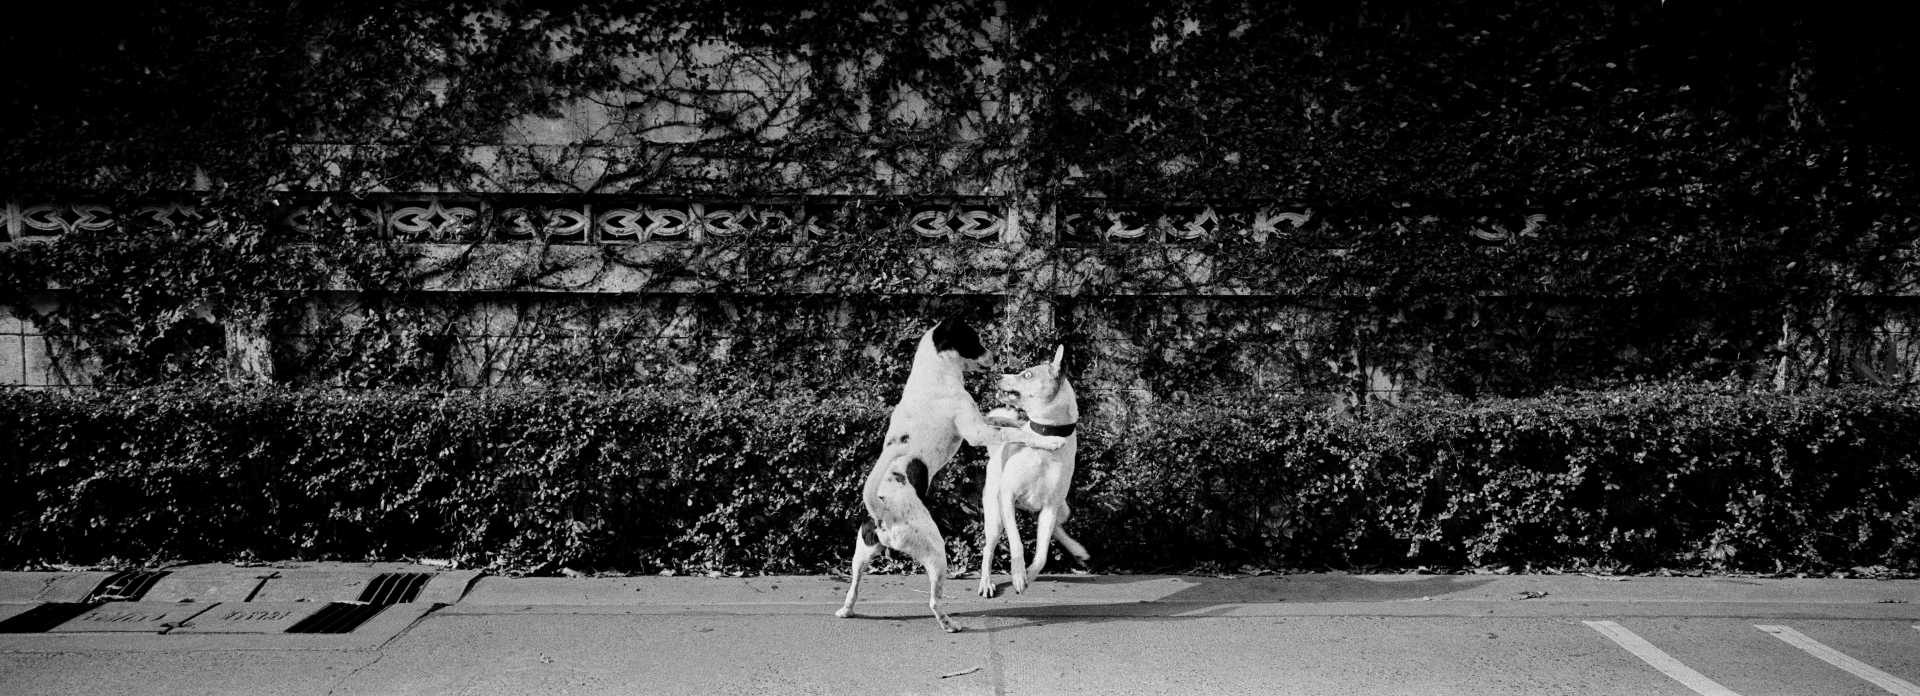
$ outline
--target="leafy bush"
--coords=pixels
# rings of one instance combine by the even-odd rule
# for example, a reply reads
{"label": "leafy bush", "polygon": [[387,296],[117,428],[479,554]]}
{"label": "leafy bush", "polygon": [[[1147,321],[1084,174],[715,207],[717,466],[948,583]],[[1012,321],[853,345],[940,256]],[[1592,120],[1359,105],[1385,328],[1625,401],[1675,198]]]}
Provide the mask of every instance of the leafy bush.
{"label": "leafy bush", "polygon": [[[661,569],[809,572],[841,568],[860,511],[859,484],[877,451],[888,404],[868,396],[650,391],[367,392],[151,389],[120,392],[0,391],[1,565],[252,558],[359,559],[436,556],[499,569],[528,570],[556,565],[639,572]],[[1334,415],[1275,397],[1143,406],[1124,428],[1084,430],[1071,527],[1106,571],[1161,571],[1244,565],[1300,568],[1463,567],[1813,571],[1878,565],[1899,572],[1920,571],[1920,466],[1910,445],[1920,433],[1920,404],[1910,397],[1859,391],[1787,395],[1662,386],[1525,399],[1418,405],[1364,418]],[[968,448],[935,486],[932,505],[958,565],[976,562],[981,451]]]}
{"label": "leafy bush", "polygon": [[13,391],[0,393],[0,428],[9,434],[3,469],[7,511],[0,563],[58,560],[261,557],[335,559],[450,555],[475,563],[522,567],[553,561],[604,567],[750,567],[787,570],[834,555],[851,532],[860,475],[876,453],[885,407],[857,400],[699,396],[659,392],[359,392],[154,390],[64,393]]}
{"label": "leafy bush", "polygon": [[1920,410],[1911,398],[1859,391],[1785,395],[1664,386],[1398,409],[1364,422],[1314,413],[1267,413],[1258,402],[1223,408],[1170,409],[1147,418],[1123,439],[1083,462],[1076,497],[1110,558],[1171,568],[1203,563],[1352,568],[1386,566],[1639,569],[1662,567],[1774,571],[1844,569],[1862,566],[1920,569],[1920,465],[1910,444],[1920,426]]}

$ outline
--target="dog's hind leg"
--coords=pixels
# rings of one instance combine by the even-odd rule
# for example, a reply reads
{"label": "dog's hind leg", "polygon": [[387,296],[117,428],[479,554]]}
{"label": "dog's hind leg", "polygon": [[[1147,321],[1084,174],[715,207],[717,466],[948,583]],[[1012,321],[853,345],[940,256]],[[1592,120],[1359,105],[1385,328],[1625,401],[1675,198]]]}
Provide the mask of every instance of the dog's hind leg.
{"label": "dog's hind leg", "polygon": [[1012,492],[1001,490],[992,504],[997,506],[1005,531],[1004,536],[1007,543],[1009,559],[1009,573],[1014,591],[1023,594],[1029,578],[1024,572],[1025,564],[1024,550],[1017,521]]}
{"label": "dog's hind leg", "polygon": [[944,541],[935,533],[935,542],[942,550],[921,559],[930,580],[930,588],[929,609],[943,631],[951,633],[962,630],[941,609],[940,604],[943,588],[943,582],[949,565],[944,550]]}
{"label": "dog's hind leg", "polygon": [[1089,560],[1090,556],[1084,547],[1080,543],[1068,536],[1063,526],[1056,526],[1052,536],[1064,548],[1079,561],[1084,563]]}
{"label": "dog's hind leg", "polygon": [[870,521],[862,524],[855,538],[855,546],[850,573],[850,586],[842,607],[835,612],[836,617],[845,618],[853,616],[853,608],[857,600],[862,576],[872,557],[880,547],[877,536]]}
{"label": "dog's hind leg", "polygon": [[1082,563],[1088,562],[1090,557],[1084,546],[1069,536],[1064,528],[1065,522],[1070,518],[1071,512],[1063,501],[1053,534],[1053,538],[1059,542],[1069,553]]}
{"label": "dog's hind leg", "polygon": [[1037,580],[1044,568],[1048,559],[1050,541],[1059,534],[1059,512],[1056,507],[1050,506],[1041,509],[1036,515],[1037,521],[1034,556],[1026,574],[1029,580]]}
{"label": "dog's hind leg", "polygon": [[916,497],[908,508],[907,524],[889,528],[882,542],[890,547],[906,552],[922,565],[930,580],[928,607],[940,628],[947,632],[957,632],[961,629],[944,613],[940,606],[944,579],[948,568],[945,543],[930,515]]}
{"label": "dog's hind leg", "polygon": [[957,633],[960,629],[940,608],[943,583],[948,566],[945,542],[929,512],[921,501],[915,486],[909,484],[913,473],[908,470],[905,474],[882,483],[880,498],[885,501],[891,519],[897,520],[877,532],[881,544],[909,555],[922,565],[930,579],[929,609],[942,630]]}

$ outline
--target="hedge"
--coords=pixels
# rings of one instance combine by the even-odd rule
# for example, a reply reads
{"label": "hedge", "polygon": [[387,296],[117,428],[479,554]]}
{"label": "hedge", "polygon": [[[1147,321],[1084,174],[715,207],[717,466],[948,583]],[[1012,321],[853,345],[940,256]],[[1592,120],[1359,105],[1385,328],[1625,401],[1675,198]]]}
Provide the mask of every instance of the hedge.
{"label": "hedge", "polygon": [[[821,572],[840,569],[859,515],[858,490],[885,423],[886,404],[876,398],[841,395],[694,394],[668,389],[611,393],[578,391],[360,392],[162,388],[127,392],[0,390],[0,566],[17,568],[49,563],[136,564],[179,560],[448,558],[498,570]],[[1679,385],[1519,399],[1416,405],[1358,417],[1327,413],[1273,397],[1141,406],[1128,427],[1084,432],[1071,526],[1104,572],[1239,568],[1366,569],[1465,568],[1823,572],[1869,567],[1894,574],[1920,571],[1920,402],[1904,395],[1859,390],[1782,395]],[[964,447],[962,460],[934,482],[933,506],[958,564],[975,562],[982,452]]]}

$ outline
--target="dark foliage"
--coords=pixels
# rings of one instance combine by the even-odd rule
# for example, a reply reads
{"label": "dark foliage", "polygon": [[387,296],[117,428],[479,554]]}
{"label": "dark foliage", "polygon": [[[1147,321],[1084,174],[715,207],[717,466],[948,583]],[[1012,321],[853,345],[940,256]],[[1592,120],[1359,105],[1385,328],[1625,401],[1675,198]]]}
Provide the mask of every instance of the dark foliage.
{"label": "dark foliage", "polygon": [[[603,394],[579,392],[378,393],[140,390],[116,393],[0,392],[0,489],[6,497],[0,563],[263,559],[381,559],[432,556],[503,570],[551,569],[809,572],[838,568],[860,517],[857,488],[884,426],[885,406],[868,397],[710,395],[656,390]],[[1824,393],[1790,396],[1694,388],[1652,387],[1457,406],[1423,405],[1361,421],[1257,397],[1211,405],[1171,404],[1146,408],[1127,430],[1086,433],[1072,497],[1074,530],[1107,571],[1163,571],[1242,566],[1341,569],[1507,567],[1517,569],[1823,571],[1868,566],[1920,572],[1920,462],[1907,445],[1920,430],[1920,402],[1878,394]],[[933,485],[933,505],[958,564],[977,559],[979,452],[970,451]]]}

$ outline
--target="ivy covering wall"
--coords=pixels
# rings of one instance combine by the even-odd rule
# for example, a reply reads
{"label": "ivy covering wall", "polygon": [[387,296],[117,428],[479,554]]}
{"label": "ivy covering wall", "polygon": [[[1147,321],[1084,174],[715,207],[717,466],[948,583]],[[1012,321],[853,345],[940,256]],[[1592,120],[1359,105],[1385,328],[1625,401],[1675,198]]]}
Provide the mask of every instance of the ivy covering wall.
{"label": "ivy covering wall", "polygon": [[[7,392],[0,417],[17,420],[5,562],[251,553],[336,558],[443,552],[503,568],[567,562],[613,567],[812,569],[843,539],[850,485],[918,335],[938,316],[966,316],[1014,363],[1065,342],[1089,420],[1082,519],[1138,570],[1209,564],[1792,568],[1914,568],[1909,439],[1916,342],[1915,38],[1884,8],[1655,0],[1570,7],[1518,2],[1304,4],[1224,0],[1061,2],[593,2],[570,7],[473,0],[458,2],[179,2],[112,13],[53,5],[45,22],[0,25],[0,83],[0,384],[108,387],[100,393]],[[187,516],[284,524],[244,540],[173,523]],[[708,453],[680,470],[633,457],[659,446]],[[167,496],[253,483],[267,492],[202,501]],[[726,497],[737,475],[775,476],[759,497]],[[741,403],[778,402],[765,424],[737,420]],[[1401,404],[1352,420],[1335,412],[1382,400]],[[947,529],[970,529],[965,507],[942,510]]]}
{"label": "ivy covering wall", "polygon": [[[886,196],[907,204],[971,195],[1022,228],[987,245],[1041,259],[986,265],[993,323],[1014,354],[1064,339],[1112,369],[1123,388],[1163,395],[1220,381],[1352,392],[1409,384],[1458,393],[1517,393],[1654,378],[1750,380],[1785,388],[1857,380],[1905,383],[1904,300],[1910,278],[1914,150],[1900,119],[1912,102],[1912,41],[1871,7],[1762,13],[1740,3],[1624,1],[1575,10],[1524,3],[1368,3],[1340,8],[1245,2],[995,3],[832,2],[812,7],[690,0],[553,9],[513,3],[184,3],[86,19],[88,33],[47,33],[17,22],[5,30],[10,73],[0,176],[15,238],[38,222],[62,239],[0,249],[0,289],[77,380],[104,385],[239,377],[314,384],[493,384],[443,357],[473,344],[451,329],[447,297],[420,295],[447,260],[345,213],[366,196],[406,194],[644,196],[807,201],[823,195]],[[809,289],[825,300],[947,294],[972,285],[928,280],[924,259],[896,254],[904,217],[850,232],[855,253],[813,251],[766,261],[788,276],[868,279]],[[574,364],[607,352],[606,334],[651,332],[662,340],[734,335],[723,320],[670,336],[647,300],[605,330],[570,333]],[[489,269],[506,280],[464,289],[517,293],[569,268],[546,253]],[[1253,226],[1255,242],[1204,220],[1218,206],[1288,211],[1287,225]],[[902,341],[923,317],[905,311],[844,340],[869,345]],[[275,222],[285,207],[318,195],[347,204],[291,230]],[[192,215],[108,216],[81,199],[126,212],[160,199],[190,203]],[[722,273],[703,292],[793,295]],[[642,263],[656,279],[700,270],[685,256]],[[1152,229],[1199,232],[1130,243],[1101,230]],[[352,322],[315,319],[344,292],[355,299]],[[504,381],[550,382],[549,360]],[[586,384],[648,369],[567,374]],[[1044,267],[1086,270],[1066,290]],[[1283,345],[1254,357],[1222,346]],[[485,257],[486,236],[452,258]],[[658,288],[638,282],[615,295],[647,295]],[[510,243],[543,246],[554,240],[532,233]]]}

